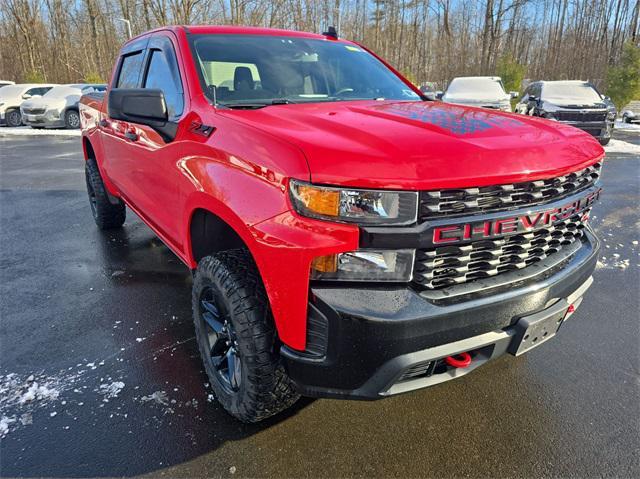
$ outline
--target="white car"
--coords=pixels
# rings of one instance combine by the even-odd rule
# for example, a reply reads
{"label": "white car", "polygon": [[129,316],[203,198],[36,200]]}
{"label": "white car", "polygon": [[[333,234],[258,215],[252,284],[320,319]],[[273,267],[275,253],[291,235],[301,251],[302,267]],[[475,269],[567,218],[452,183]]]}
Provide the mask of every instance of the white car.
{"label": "white car", "polygon": [[450,83],[442,96],[444,102],[464,105],[469,106],[481,107],[511,112],[512,110],[510,100],[518,97],[518,92],[513,92],[507,93],[504,88],[501,78],[496,76],[486,77],[456,77]]}
{"label": "white car", "polygon": [[16,82],[5,80],[0,80],[0,88],[11,85],[14,85],[15,83]]}
{"label": "white car", "polygon": [[625,123],[640,122],[640,100],[636,100],[628,104],[623,111],[622,116],[622,121]]}
{"label": "white car", "polygon": [[33,128],[63,128],[73,129],[80,128],[80,119],[78,107],[79,100],[82,95],[94,92],[102,92],[106,91],[106,85],[102,84],[69,84],[56,86],[47,92],[44,96],[36,98],[23,102],[21,106],[21,110],[23,122]]}
{"label": "white car", "polygon": [[0,89],[0,125],[15,127],[22,125],[22,117],[20,107],[23,101],[39,96],[42,96],[56,85],[51,84],[18,84],[6,86]]}

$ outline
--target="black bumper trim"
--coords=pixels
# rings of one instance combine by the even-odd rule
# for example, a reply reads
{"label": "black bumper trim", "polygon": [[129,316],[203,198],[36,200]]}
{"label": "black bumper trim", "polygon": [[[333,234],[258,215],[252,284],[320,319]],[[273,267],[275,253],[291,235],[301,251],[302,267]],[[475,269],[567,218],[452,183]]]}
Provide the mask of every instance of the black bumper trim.
{"label": "black bumper trim", "polygon": [[[560,268],[535,281],[504,289],[492,295],[473,295],[448,301],[431,301],[407,286],[359,286],[313,285],[310,297],[316,312],[324,316],[328,325],[326,354],[322,357],[311,357],[285,346],[281,350],[285,367],[303,395],[359,399],[377,399],[387,395],[427,386],[448,379],[441,374],[428,381],[424,379],[393,385],[394,381],[409,367],[433,354],[433,348],[445,348],[486,334],[513,335],[512,329],[519,318],[542,311],[565,299],[570,298],[589,280],[595,268],[599,243],[592,234],[588,234],[583,247]],[[462,375],[506,350],[508,343],[496,345],[497,341],[489,342],[494,345],[480,351],[480,361],[475,361],[473,367],[457,370],[454,377]]]}

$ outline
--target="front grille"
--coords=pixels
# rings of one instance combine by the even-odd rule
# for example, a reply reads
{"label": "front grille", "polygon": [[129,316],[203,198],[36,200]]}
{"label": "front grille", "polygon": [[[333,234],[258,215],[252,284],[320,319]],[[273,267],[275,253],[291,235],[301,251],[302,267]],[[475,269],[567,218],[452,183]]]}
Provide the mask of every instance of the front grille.
{"label": "front grille", "polygon": [[542,260],[581,239],[585,225],[581,219],[588,210],[565,220],[534,232],[518,234],[504,238],[475,241],[465,245],[440,247],[418,250],[414,271],[414,280],[416,284],[428,289],[438,289],[521,269]]}
{"label": "front grille", "polygon": [[26,108],[22,110],[24,110],[24,113],[29,114],[43,114],[45,113],[45,109],[43,108],[36,108],[30,109]]}
{"label": "front grille", "polygon": [[440,190],[421,192],[420,220],[423,221],[435,218],[477,214],[512,209],[525,206],[531,206],[556,200],[592,186],[599,178],[601,170],[601,163],[597,163],[587,168],[556,178],[493,186],[473,188]]}
{"label": "front grille", "polygon": [[608,112],[604,111],[582,112],[578,111],[559,111],[553,113],[556,118],[560,121],[581,122],[592,122],[605,121]]}

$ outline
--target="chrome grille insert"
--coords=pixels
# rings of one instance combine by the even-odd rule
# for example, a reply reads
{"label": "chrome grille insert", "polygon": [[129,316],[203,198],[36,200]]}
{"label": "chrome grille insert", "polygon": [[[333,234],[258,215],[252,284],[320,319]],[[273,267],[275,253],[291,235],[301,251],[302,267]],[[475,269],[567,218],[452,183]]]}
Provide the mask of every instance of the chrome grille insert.
{"label": "chrome grille insert", "polygon": [[503,185],[472,188],[439,190],[422,192],[421,197],[420,220],[424,221],[434,218],[467,215],[512,209],[525,206],[531,206],[557,200],[592,186],[600,176],[602,164],[599,162],[584,169],[556,178]]}
{"label": "chrome grille insert", "polygon": [[501,238],[475,241],[465,245],[447,246],[417,250],[414,272],[414,283],[428,289],[436,289],[469,282],[481,278],[486,278],[511,271],[521,269],[542,260],[579,240],[582,236],[585,225],[582,220],[583,215],[589,211],[584,211],[579,214],[560,222],[533,232],[523,233]]}

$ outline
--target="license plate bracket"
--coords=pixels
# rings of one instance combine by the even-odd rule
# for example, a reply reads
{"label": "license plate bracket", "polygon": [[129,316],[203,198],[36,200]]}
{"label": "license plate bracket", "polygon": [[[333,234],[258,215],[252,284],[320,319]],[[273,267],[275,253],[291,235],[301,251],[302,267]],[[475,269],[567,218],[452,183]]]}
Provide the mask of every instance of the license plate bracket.
{"label": "license plate bracket", "polygon": [[552,338],[557,332],[564,320],[569,305],[564,299],[552,306],[538,313],[520,318],[515,327],[516,334],[510,344],[508,352],[514,355],[518,356],[525,353]]}

